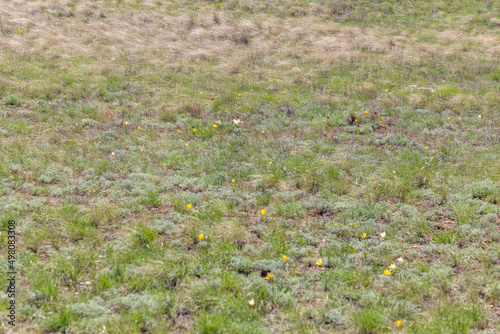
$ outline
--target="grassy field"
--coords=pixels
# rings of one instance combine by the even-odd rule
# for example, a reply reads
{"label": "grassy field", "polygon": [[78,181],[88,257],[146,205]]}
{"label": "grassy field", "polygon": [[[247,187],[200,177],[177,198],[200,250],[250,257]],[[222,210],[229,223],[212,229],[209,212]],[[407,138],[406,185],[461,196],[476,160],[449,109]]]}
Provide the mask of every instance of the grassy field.
{"label": "grassy field", "polygon": [[[54,1],[0,0],[0,264],[2,333],[500,333],[500,1],[396,0],[385,1],[295,0],[148,1],[136,0]],[[7,324],[8,220],[16,221],[16,327]]]}

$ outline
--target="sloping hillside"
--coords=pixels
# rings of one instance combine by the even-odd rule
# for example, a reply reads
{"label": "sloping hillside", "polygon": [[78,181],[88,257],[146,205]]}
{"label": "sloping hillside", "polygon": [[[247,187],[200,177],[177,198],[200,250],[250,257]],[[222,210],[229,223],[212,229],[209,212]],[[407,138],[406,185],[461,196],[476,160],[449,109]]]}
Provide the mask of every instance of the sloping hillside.
{"label": "sloping hillside", "polygon": [[[0,281],[4,282],[0,298],[4,333],[474,333],[500,332],[500,1],[367,1],[303,0],[149,1],[52,1],[0,0]],[[16,230],[14,259],[9,258],[9,230]],[[15,301],[15,327],[8,323],[9,306]],[[8,293],[12,269],[15,273],[15,298]]]}

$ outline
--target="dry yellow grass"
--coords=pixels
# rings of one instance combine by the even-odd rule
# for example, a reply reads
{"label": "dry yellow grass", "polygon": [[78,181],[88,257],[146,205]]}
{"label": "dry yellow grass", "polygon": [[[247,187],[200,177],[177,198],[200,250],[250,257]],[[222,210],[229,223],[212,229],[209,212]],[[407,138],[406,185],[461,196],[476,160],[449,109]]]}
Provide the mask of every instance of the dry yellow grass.
{"label": "dry yellow grass", "polygon": [[[146,1],[138,5],[128,2],[119,7],[110,7],[107,1],[84,1],[75,3],[60,1],[29,2],[23,0],[13,1],[1,0],[0,14],[4,29],[26,29],[20,34],[0,35],[0,48],[23,57],[42,56],[55,60],[67,60],[82,56],[95,60],[96,64],[89,64],[83,71],[96,71],[102,75],[125,70],[121,60],[125,58],[132,63],[149,62],[158,67],[190,72],[190,64],[200,62],[220,62],[219,69],[229,74],[241,73],[242,66],[249,66],[256,61],[276,56],[281,57],[277,66],[287,73],[296,66],[296,59],[302,58],[312,63],[336,64],[340,61],[355,62],[363,60],[366,52],[379,54],[391,61],[418,62],[432,54],[445,57],[459,54],[459,48],[465,41],[478,44],[477,52],[487,52],[493,56],[498,55],[498,37],[493,35],[469,36],[458,30],[446,30],[435,35],[440,44],[415,43],[415,38],[407,31],[400,28],[394,29],[347,27],[334,22],[325,22],[314,16],[293,17],[283,20],[270,15],[260,14],[252,20],[237,20],[229,12],[222,10],[215,11],[208,6],[202,7],[196,17],[172,9],[177,7],[176,2],[162,2]],[[325,8],[312,4],[306,11],[320,12]],[[430,30],[424,31],[424,35],[433,36],[434,32]],[[169,14],[171,10],[178,15]]]}

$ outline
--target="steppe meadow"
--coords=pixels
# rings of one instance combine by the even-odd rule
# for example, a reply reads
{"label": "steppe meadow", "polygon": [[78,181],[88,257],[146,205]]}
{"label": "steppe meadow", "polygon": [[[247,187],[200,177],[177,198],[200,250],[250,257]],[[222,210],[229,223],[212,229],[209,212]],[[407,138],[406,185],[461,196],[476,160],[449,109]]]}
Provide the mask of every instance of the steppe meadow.
{"label": "steppe meadow", "polygon": [[500,333],[500,0],[454,0],[170,0],[0,0],[0,310],[3,333]]}

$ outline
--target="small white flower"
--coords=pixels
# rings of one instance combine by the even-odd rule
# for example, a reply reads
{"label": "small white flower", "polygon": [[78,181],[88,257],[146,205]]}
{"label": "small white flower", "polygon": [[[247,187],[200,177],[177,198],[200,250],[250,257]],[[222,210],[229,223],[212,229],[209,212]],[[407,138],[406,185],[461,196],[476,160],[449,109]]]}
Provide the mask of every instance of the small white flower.
{"label": "small white flower", "polygon": [[222,121],[218,120],[213,123],[218,124],[219,124],[220,126],[221,122]]}
{"label": "small white flower", "polygon": [[234,119],[233,122],[235,125],[238,125],[242,123],[243,122],[239,119]]}
{"label": "small white flower", "polygon": [[478,118],[481,118],[481,115],[478,115]]}
{"label": "small white flower", "polygon": [[383,232],[381,234],[380,232],[380,237],[383,238],[385,238],[386,234],[387,233]]}
{"label": "small white flower", "polygon": [[397,262],[403,263],[405,260],[401,257],[400,256],[397,260],[399,261]]}
{"label": "small white flower", "polygon": [[116,154],[113,152],[110,154],[113,156]]}
{"label": "small white flower", "polygon": [[392,270],[396,269],[396,265],[394,263],[390,265],[389,268]]}
{"label": "small white flower", "polygon": [[248,302],[250,306],[254,306],[255,303],[253,299],[250,299],[252,300],[248,300],[250,301]]}

